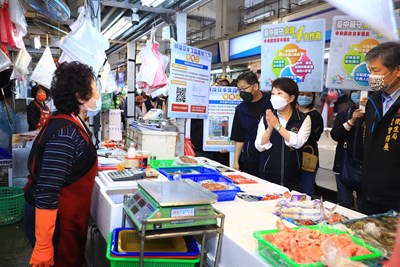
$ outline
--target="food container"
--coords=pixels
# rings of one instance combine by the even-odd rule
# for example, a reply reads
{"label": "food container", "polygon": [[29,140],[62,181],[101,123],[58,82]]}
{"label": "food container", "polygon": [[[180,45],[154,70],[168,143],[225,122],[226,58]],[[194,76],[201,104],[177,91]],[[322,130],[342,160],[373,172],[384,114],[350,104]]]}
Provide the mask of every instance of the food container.
{"label": "food container", "polygon": [[175,180],[173,177],[177,175],[185,179],[187,178],[190,179],[194,180],[195,178],[202,177],[208,177],[216,175],[220,176],[218,171],[214,170],[214,169],[198,166],[191,167],[185,166],[186,167],[165,168],[158,168],[158,171],[165,176],[170,180]]}
{"label": "food container", "polygon": [[[198,262],[200,261],[200,257],[193,259],[179,259],[157,258],[144,258],[144,266],[147,267],[195,267]],[[110,267],[135,267],[139,266],[140,261],[138,257],[116,257],[111,255],[112,233],[109,233],[108,238],[106,253],[106,257],[110,262]]]}
{"label": "food container", "polygon": [[[317,262],[306,264],[301,264],[296,262],[285,254],[282,250],[270,242],[264,239],[264,236],[268,234],[275,234],[280,231],[276,229],[274,230],[267,230],[257,231],[252,234],[257,239],[258,243],[258,251],[261,257],[273,266],[277,266],[284,267],[288,266],[303,267],[322,267],[325,265],[321,262]],[[306,226],[300,228],[306,228],[313,230],[317,230],[324,234],[334,234],[336,235],[345,234],[351,237],[355,244],[361,245],[371,251],[371,254],[367,254],[363,255],[350,257],[351,260],[355,261],[359,261],[369,266],[373,266],[380,262],[382,254],[379,250],[367,244],[362,240],[343,231],[338,230],[331,227],[320,225],[313,226]],[[301,229],[297,227],[292,230]]]}
{"label": "food container", "polygon": [[[201,184],[205,182],[209,182],[221,184],[226,186],[228,188],[224,190],[209,190],[211,191],[217,195],[218,195],[218,202],[225,201],[231,201],[235,199],[237,192],[241,191],[241,189],[229,180],[223,176],[217,173],[210,173],[206,174],[194,174],[182,175],[175,178],[182,179],[189,179]],[[172,180],[175,180],[173,176]],[[160,169],[159,170],[161,173]]]}
{"label": "food container", "polygon": [[[193,259],[199,256],[200,252],[197,243],[193,237],[189,236],[183,237],[167,238],[151,240],[146,240],[144,257],[149,258],[174,258]],[[112,233],[111,255],[115,257],[139,257],[140,241],[137,231],[132,228],[115,228]]]}
{"label": "food container", "polygon": [[[395,211],[390,211],[385,213],[380,214],[376,214],[366,217],[344,221],[341,223],[347,227],[348,232],[361,239],[372,246],[377,248],[381,250],[383,257],[390,258],[392,252],[395,244],[396,228],[398,224],[399,217],[399,213]],[[334,227],[338,227],[335,224]]]}

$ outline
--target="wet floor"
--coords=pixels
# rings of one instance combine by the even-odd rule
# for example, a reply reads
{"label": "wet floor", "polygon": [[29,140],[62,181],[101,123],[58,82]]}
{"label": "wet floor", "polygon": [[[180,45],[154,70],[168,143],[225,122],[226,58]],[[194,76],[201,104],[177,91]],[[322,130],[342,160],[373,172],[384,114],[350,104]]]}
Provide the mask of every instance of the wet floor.
{"label": "wet floor", "polygon": [[24,234],[23,223],[22,221],[17,223],[4,226],[0,226],[0,238],[1,242],[0,249],[0,266],[8,267],[12,267],[16,266],[21,267],[29,266],[29,259],[32,251],[31,247]]}

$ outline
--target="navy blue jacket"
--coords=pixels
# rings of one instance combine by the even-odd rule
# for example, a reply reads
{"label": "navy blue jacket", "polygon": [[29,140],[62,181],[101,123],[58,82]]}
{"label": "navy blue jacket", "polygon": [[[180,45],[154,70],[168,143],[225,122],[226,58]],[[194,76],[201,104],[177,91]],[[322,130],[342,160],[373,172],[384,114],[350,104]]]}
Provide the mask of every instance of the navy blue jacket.
{"label": "navy blue jacket", "polygon": [[[285,143],[283,138],[277,131],[273,131],[270,138],[272,145],[270,149],[261,152],[260,163],[262,174],[262,178],[271,182],[282,185],[289,188],[296,186],[301,182],[301,175],[302,153],[301,149],[296,149],[292,147],[288,147]],[[294,109],[290,118],[286,126],[287,130],[297,133],[301,126],[306,116],[306,115],[301,112],[297,109]],[[269,128],[264,115],[263,119],[264,125],[266,129]],[[273,114],[277,115],[275,110]]]}
{"label": "navy blue jacket", "polygon": [[252,104],[243,102],[239,104],[236,108],[235,113],[238,117],[241,125],[245,130],[244,140],[244,144],[240,159],[240,162],[244,164],[247,162],[259,162],[260,153],[255,147],[254,143],[257,135],[257,131],[258,125],[262,117],[267,109],[273,109],[270,100],[270,93],[262,92],[263,96],[260,101],[262,101],[260,111],[258,114],[254,114],[249,111],[248,105]]}

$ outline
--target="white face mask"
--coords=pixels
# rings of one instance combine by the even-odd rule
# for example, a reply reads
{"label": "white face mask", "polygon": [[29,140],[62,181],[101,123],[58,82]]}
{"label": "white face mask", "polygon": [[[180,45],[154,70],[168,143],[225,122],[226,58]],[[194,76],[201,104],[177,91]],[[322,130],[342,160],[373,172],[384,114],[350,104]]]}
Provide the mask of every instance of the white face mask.
{"label": "white face mask", "polygon": [[271,103],[274,109],[277,110],[282,110],[288,103],[287,104],[287,99],[281,96],[276,95],[272,95],[271,98]]}
{"label": "white face mask", "polygon": [[[96,116],[101,109],[102,104],[101,97],[100,95],[99,98],[100,99],[95,100],[96,105],[95,108],[91,108],[86,105],[86,103],[84,104],[87,110],[87,115],[88,117],[92,117]],[[93,97],[92,99],[94,100]]]}

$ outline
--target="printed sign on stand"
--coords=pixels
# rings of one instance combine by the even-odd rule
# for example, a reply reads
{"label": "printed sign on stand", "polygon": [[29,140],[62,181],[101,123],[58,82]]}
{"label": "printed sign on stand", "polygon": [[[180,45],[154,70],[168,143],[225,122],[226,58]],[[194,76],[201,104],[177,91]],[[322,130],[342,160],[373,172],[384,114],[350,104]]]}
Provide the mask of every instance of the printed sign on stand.
{"label": "printed sign on stand", "polygon": [[272,83],[276,78],[285,77],[291,78],[296,81],[301,92],[321,92],[323,88],[323,71],[324,59],[325,37],[325,19],[312,20],[284,23],[265,25],[261,26],[261,63],[262,69],[260,86],[262,90],[270,90]]}
{"label": "printed sign on stand", "polygon": [[172,41],[171,44],[171,55],[170,72],[168,93],[169,97],[168,102],[168,116],[178,118],[207,118],[208,106],[210,82],[210,71],[212,56],[211,52],[200,49]]}
{"label": "printed sign on stand", "polygon": [[368,80],[370,72],[365,61],[365,56],[368,51],[383,42],[388,42],[381,34],[375,31],[368,25],[361,21],[348,16],[335,16],[333,19],[331,40],[329,58],[326,79],[326,87],[353,90],[369,90]]}
{"label": "printed sign on stand", "polygon": [[230,140],[230,138],[234,115],[236,106],[242,101],[236,87],[228,87],[214,86],[210,88],[209,110],[208,119],[204,119],[203,138],[203,151],[219,151],[226,149],[232,153],[234,150],[234,142]]}

